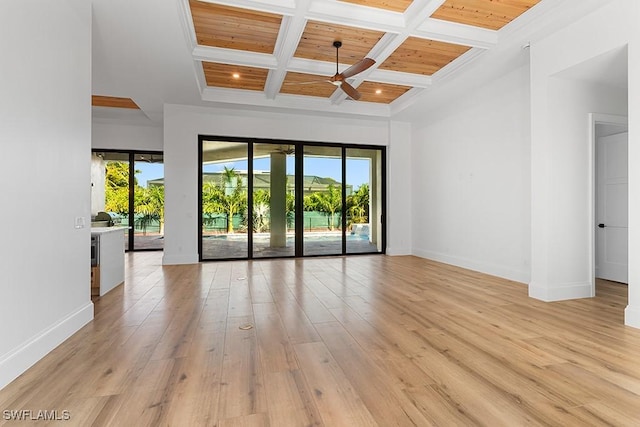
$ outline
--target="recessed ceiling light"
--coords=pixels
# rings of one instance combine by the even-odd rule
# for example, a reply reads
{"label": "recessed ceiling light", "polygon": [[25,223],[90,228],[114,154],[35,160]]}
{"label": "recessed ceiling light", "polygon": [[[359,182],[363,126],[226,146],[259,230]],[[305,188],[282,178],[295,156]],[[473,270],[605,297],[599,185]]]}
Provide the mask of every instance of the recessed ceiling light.
{"label": "recessed ceiling light", "polygon": [[232,76],[234,79],[238,79],[240,78],[240,74],[238,73],[233,73]]}
{"label": "recessed ceiling light", "polygon": [[377,94],[381,94],[382,92],[382,90],[380,89],[378,89],[374,92]]}

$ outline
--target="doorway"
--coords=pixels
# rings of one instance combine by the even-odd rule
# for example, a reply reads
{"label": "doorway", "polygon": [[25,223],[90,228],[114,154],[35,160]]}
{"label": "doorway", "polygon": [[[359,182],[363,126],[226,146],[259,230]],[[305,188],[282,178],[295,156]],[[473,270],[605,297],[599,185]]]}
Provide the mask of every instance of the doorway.
{"label": "doorway", "polygon": [[107,212],[119,226],[125,227],[125,251],[163,250],[164,244],[164,176],[163,153],[126,150],[98,150],[92,151],[92,217],[99,212]]}
{"label": "doorway", "polygon": [[628,284],[628,123],[627,117],[595,114],[590,114],[590,122],[593,160],[592,164],[593,182],[593,269],[593,291],[595,296],[595,278]]}

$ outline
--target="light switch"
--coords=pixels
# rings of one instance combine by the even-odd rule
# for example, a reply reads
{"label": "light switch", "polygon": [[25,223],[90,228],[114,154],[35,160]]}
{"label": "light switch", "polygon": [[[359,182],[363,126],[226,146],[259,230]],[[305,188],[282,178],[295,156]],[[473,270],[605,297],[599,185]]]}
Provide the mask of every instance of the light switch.
{"label": "light switch", "polygon": [[75,228],[77,229],[81,229],[85,227],[85,218],[83,217],[76,217],[75,220]]}

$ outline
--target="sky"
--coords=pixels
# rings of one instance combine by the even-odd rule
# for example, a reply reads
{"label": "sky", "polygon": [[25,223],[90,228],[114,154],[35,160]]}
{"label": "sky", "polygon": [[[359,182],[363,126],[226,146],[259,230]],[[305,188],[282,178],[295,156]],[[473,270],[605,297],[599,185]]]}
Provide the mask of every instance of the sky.
{"label": "sky", "polygon": [[[341,183],[341,159],[314,157],[306,157],[304,161],[304,171],[305,175],[314,175],[320,177],[330,177]],[[369,179],[369,159],[355,159],[347,158],[347,184],[353,185],[354,190],[364,183],[368,183]],[[140,162],[136,162],[135,169],[140,171],[136,176],[138,180],[138,184],[143,187],[147,187],[147,181],[164,177],[164,169],[163,164]],[[205,170],[210,172],[223,170],[225,166],[229,168],[234,167],[238,170],[247,170],[247,161],[234,162],[213,164],[207,165]],[[254,170],[269,170],[269,158],[262,158],[254,160]],[[293,156],[287,156],[287,174],[294,175],[295,161]]]}
{"label": "sky", "polygon": [[[305,157],[303,168],[304,167],[304,175],[312,175],[325,178],[326,177],[332,178],[338,182],[342,182],[341,169],[341,160],[332,158],[310,157]],[[369,159],[349,159],[347,161],[347,184],[353,185],[354,190],[364,183],[369,183]],[[248,169],[247,161],[239,161],[226,163],[210,164],[206,166],[205,171],[209,172],[222,171],[225,167],[244,171]],[[269,158],[263,158],[254,160],[254,170],[269,170]],[[293,175],[295,170],[295,160],[293,156],[287,156],[287,174]]]}
{"label": "sky", "polygon": [[156,163],[136,162],[134,168],[135,170],[139,170],[141,172],[136,174],[136,177],[138,181],[138,185],[143,187],[147,187],[147,181],[156,179],[163,178],[164,174],[164,165],[160,163]]}

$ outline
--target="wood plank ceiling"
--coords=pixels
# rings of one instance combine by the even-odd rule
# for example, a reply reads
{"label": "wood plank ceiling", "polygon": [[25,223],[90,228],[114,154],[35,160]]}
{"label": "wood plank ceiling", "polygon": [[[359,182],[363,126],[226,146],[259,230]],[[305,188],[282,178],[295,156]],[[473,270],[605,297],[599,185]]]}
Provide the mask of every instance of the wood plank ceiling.
{"label": "wood plank ceiling", "polygon": [[92,95],[92,106],[103,107],[116,108],[135,109],[139,109],[139,107],[132,99],[128,98],[117,97],[96,95]]}
{"label": "wood plank ceiling", "polygon": [[498,31],[537,4],[541,0],[333,0],[299,0],[294,3],[274,0],[183,0],[190,27],[196,71],[201,77],[201,90],[221,97],[232,96],[229,90],[236,91],[237,96],[260,93],[264,99],[276,100],[296,95],[296,100],[314,98],[341,105],[349,97],[327,80],[336,73],[336,51],[332,42],[341,41],[338,70],[343,71],[367,56],[377,61],[371,68],[347,80],[363,95],[359,102],[389,104],[429,87],[432,76],[446,72],[448,66],[457,61],[464,63],[467,52],[487,50],[496,44]]}

